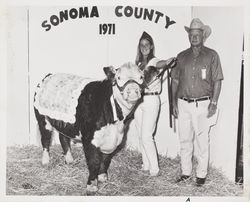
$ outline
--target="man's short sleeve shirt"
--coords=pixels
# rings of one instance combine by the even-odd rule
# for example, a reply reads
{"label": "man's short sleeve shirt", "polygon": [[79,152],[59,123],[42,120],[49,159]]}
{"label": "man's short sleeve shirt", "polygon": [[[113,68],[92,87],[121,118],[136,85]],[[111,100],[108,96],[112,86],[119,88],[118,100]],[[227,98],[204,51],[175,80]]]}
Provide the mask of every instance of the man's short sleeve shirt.
{"label": "man's short sleeve shirt", "polygon": [[177,63],[176,67],[172,70],[171,75],[172,79],[178,80],[179,82],[177,93],[177,97],[197,98],[205,96],[212,96],[213,92],[213,86],[214,82],[219,80],[223,80],[223,74],[222,70],[219,56],[216,51],[203,46],[198,56],[195,57],[193,53],[191,48],[188,49],[178,54],[177,59]]}

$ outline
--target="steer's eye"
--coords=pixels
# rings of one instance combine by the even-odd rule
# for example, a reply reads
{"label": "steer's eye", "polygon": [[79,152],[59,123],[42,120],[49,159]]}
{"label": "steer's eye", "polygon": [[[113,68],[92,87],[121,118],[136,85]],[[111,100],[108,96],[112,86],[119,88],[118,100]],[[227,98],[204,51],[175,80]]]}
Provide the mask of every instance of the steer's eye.
{"label": "steer's eye", "polygon": [[119,77],[121,76],[116,77],[118,78],[118,80],[122,79]]}
{"label": "steer's eye", "polygon": [[143,80],[143,76],[142,77],[141,75],[140,80]]}

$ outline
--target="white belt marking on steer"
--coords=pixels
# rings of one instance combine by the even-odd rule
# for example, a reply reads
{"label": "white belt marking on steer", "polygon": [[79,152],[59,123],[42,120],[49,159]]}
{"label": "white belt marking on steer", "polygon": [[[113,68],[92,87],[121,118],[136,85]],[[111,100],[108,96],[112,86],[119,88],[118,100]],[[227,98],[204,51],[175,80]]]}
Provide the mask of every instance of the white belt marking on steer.
{"label": "white belt marking on steer", "polygon": [[61,120],[65,122],[71,123],[75,123],[75,119],[76,109],[78,103],[78,99],[80,95],[82,90],[89,82],[94,81],[94,79],[84,78],[80,76],[63,73],[59,73],[57,74],[53,74],[46,77],[39,85],[36,90],[36,94],[35,98],[34,105],[39,112],[39,113],[50,117],[57,120]]}

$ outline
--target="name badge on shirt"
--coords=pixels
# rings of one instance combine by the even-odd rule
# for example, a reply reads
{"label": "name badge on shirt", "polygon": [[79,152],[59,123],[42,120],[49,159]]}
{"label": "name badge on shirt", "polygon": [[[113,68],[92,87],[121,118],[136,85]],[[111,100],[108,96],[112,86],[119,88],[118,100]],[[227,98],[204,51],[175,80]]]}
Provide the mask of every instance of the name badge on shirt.
{"label": "name badge on shirt", "polygon": [[206,67],[203,67],[201,70],[201,75],[202,79],[206,79]]}

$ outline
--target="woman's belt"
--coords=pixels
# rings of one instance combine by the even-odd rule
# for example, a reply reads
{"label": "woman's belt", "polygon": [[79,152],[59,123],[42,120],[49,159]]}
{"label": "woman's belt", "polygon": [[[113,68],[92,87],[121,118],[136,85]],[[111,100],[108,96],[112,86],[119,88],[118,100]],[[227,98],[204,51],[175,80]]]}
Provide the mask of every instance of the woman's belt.
{"label": "woman's belt", "polygon": [[210,100],[210,97],[208,96],[203,96],[205,97],[195,98],[190,98],[184,97],[180,97],[180,99],[187,101],[189,103],[201,101]]}
{"label": "woman's belt", "polygon": [[144,92],[143,95],[160,95],[160,93],[158,92]]}

